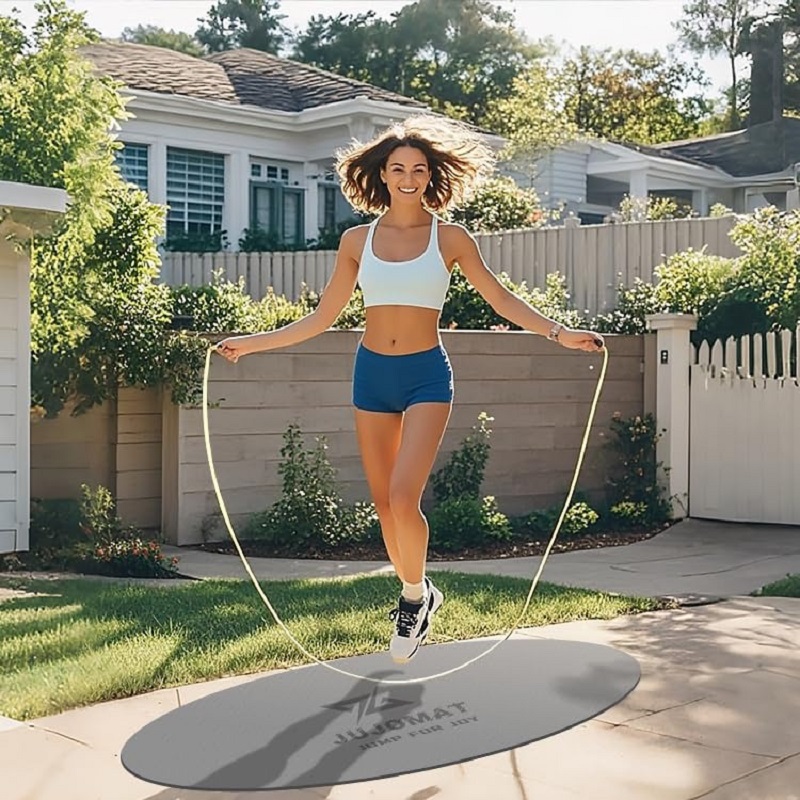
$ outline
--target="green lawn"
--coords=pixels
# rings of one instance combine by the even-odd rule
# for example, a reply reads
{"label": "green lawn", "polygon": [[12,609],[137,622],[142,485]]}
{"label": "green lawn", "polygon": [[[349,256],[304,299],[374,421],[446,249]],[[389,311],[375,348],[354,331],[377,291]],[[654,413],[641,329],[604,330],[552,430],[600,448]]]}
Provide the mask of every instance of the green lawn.
{"label": "green lawn", "polygon": [[785,578],[767,585],[755,594],[767,596],[782,596],[787,597],[800,598],[800,574],[795,575],[789,575]]}
{"label": "green lawn", "polygon": [[[307,661],[273,621],[251,583],[244,581],[177,581],[164,588],[80,579],[40,581],[0,576],[0,587],[13,587],[38,594],[0,601],[0,715],[24,720],[170,686],[302,664]],[[393,576],[366,576],[357,578],[263,583],[264,590],[295,637],[321,660],[386,650],[392,627],[386,615],[399,587]],[[435,579],[447,596],[429,641],[435,643],[501,633],[509,629],[522,609],[529,585],[529,580],[440,572]],[[523,623],[532,626],[589,618],[607,618],[659,608],[658,602],[540,584]]]}

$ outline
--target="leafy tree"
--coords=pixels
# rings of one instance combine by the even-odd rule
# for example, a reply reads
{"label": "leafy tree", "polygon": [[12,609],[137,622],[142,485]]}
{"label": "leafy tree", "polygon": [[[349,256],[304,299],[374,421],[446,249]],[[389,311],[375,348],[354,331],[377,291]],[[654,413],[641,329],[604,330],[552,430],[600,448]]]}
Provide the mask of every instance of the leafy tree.
{"label": "leafy tree", "polygon": [[293,56],[299,60],[351,78],[367,82],[405,94],[409,93],[411,63],[406,54],[400,54],[391,39],[392,33],[392,23],[377,17],[373,10],[358,14],[315,15],[310,18],[304,31],[298,34],[295,40]]}
{"label": "leafy tree", "polygon": [[63,0],[41,0],[36,5],[39,16],[29,37],[18,18],[0,15],[0,179],[66,189],[72,201],[64,224],[88,235],[93,226],[109,219],[110,206],[105,195],[107,185],[115,179],[114,153],[118,146],[109,134],[108,127],[113,119],[123,120],[127,115],[115,81],[93,75],[91,64],[75,56],[79,47],[98,40],[98,33],[85,25],[84,14],[68,10]]}
{"label": "leafy tree", "polygon": [[[146,194],[119,181],[109,192],[113,210],[109,223],[96,229],[94,239],[62,266],[62,237],[39,243],[34,277],[39,289],[39,304],[56,305],[61,294],[44,275],[60,276],[68,270],[80,278],[78,298],[85,312],[79,326],[68,330],[60,323],[36,331],[32,381],[32,404],[55,416],[69,399],[74,401],[74,413],[80,413],[99,402],[116,397],[118,386],[178,385],[177,377],[195,381],[205,350],[204,342],[192,334],[174,334],[169,330],[174,302],[168,286],[156,283],[160,263],[155,241],[163,229],[163,209],[148,202]],[[49,296],[41,297],[41,284],[47,281]],[[75,337],[67,346],[65,333]]]}
{"label": "leafy tree", "polygon": [[315,16],[296,40],[294,54],[299,60],[412,97],[428,104],[435,110],[479,124],[483,122],[491,103],[511,93],[514,79],[542,53],[541,49],[528,43],[516,28],[511,14],[485,0],[417,0],[393,14],[389,21],[380,19],[372,11],[354,15]]}
{"label": "leafy tree", "polygon": [[725,54],[729,61],[731,76],[731,86],[728,93],[729,103],[729,129],[734,130],[740,126],[740,119],[738,95],[738,79],[736,58],[741,55],[743,42],[749,20],[754,10],[754,0],[689,0],[683,7],[683,17],[674,24],[679,33],[680,42],[689,50],[699,55],[707,53],[711,55]]}
{"label": "leafy tree", "polygon": [[239,48],[251,48],[277,55],[286,42],[289,32],[282,21],[286,16],[277,13],[280,7],[279,0],[218,0],[215,6],[210,9],[195,34],[195,38],[211,52],[218,52]]}
{"label": "leafy tree", "polygon": [[707,85],[708,81],[698,68],[679,61],[671,51],[665,56],[657,51],[646,53],[634,50],[597,50],[582,46],[575,55],[566,59],[559,72],[559,81],[563,95],[564,108],[571,122],[582,131],[606,138],[648,144],[687,138],[697,135],[699,125],[712,109],[710,102],[700,94],[688,94],[694,85]]}
{"label": "leafy tree", "polygon": [[152,25],[140,25],[134,28],[126,27],[123,31],[121,37],[123,41],[165,48],[197,57],[204,55],[204,47],[189,33],[175,31]]}
{"label": "leafy tree", "polygon": [[550,151],[579,138],[578,128],[564,111],[561,99],[562,90],[559,76],[553,70],[542,64],[536,64],[515,79],[512,94],[493,103],[487,115],[487,123],[491,129],[507,139],[507,145],[502,154],[505,159],[510,161],[532,181],[537,171],[540,159]]}
{"label": "leafy tree", "polygon": [[83,14],[69,10],[64,0],[41,0],[35,5],[39,16],[30,39],[18,19],[0,16],[0,179],[67,189],[72,201],[54,236],[32,242],[31,297],[32,404],[51,416],[57,414],[69,398],[76,401],[77,412],[114,395],[120,383],[148,385],[170,383],[181,392],[193,386],[205,347],[201,339],[170,334],[166,329],[171,317],[171,299],[164,288],[153,283],[160,265],[154,237],[163,229],[163,209],[149,203],[145,194],[124,184],[113,162],[118,145],[111,133],[111,126],[126,116],[116,83],[96,75],[79,53],[80,47],[99,38],[85,23]]}

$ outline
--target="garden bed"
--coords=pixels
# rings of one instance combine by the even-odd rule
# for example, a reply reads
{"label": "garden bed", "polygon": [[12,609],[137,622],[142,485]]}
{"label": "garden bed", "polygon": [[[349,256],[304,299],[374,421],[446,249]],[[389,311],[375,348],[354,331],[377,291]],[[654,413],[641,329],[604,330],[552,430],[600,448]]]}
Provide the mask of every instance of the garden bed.
{"label": "garden bed", "polygon": [[[383,542],[343,543],[334,548],[315,548],[304,545],[302,552],[256,540],[239,540],[246,557],[250,557],[362,561],[388,561]],[[543,555],[550,538],[537,539],[521,539],[510,542],[489,541],[479,547],[463,548],[456,552],[439,551],[434,547],[429,548],[427,561],[467,561],[512,558]],[[558,538],[551,552],[556,553],[624,546],[652,538],[669,526],[664,526],[655,530],[622,532],[602,532]],[[231,539],[198,545],[193,548],[211,553],[226,554],[236,554],[236,549]]]}

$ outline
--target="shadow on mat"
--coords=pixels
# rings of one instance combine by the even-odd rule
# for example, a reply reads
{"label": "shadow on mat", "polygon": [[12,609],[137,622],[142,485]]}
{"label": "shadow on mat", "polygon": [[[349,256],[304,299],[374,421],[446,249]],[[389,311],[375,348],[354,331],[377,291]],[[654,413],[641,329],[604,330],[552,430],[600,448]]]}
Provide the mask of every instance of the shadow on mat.
{"label": "shadow on mat", "polygon": [[[360,680],[345,695],[320,708],[318,712],[299,720],[276,734],[262,747],[247,754],[210,774],[191,788],[166,788],[146,800],[266,800],[319,800],[326,797],[348,767],[356,761],[363,752],[355,741],[336,746],[331,733],[331,747],[319,761],[295,777],[287,778],[292,786],[316,788],[280,788],[280,779],[293,755],[311,740],[326,733],[326,729],[345,714],[349,717],[364,698],[385,690],[368,680]],[[404,711],[408,713],[421,705],[424,688],[422,684],[410,684],[400,687]],[[351,723],[350,728],[362,725],[369,728],[397,717],[396,707],[392,705],[384,709],[374,703],[367,723]],[[379,670],[365,676],[374,680],[386,679],[403,673],[395,670]],[[275,789],[268,788],[277,784]]]}

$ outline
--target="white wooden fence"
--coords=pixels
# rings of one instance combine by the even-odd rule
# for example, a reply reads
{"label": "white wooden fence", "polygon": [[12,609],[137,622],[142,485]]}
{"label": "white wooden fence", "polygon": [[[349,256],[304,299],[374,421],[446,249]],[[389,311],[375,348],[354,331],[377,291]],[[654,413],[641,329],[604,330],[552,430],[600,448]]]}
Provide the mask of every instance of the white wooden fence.
{"label": "white wooden fence", "polygon": [[800,331],[796,330],[718,342],[711,348],[705,343],[696,354],[696,363],[690,367],[690,441],[689,512],[691,516],[747,522],[800,524],[800,387],[798,383],[797,359]]}
{"label": "white wooden fence", "polygon": [[[547,273],[558,272],[565,276],[573,307],[590,317],[615,308],[618,285],[632,286],[636,278],[652,282],[655,270],[669,255],[691,248],[698,250],[705,247],[710,254],[733,258],[739,252],[727,236],[734,223],[734,217],[710,218],[582,226],[574,224],[558,227],[480,235],[477,239],[484,258],[495,272],[506,272],[515,283],[525,282],[529,287],[544,288]],[[303,251],[299,252],[194,254],[190,253],[165,253],[161,274],[162,281],[171,285],[202,285],[211,281],[214,272],[220,270],[225,278],[234,282],[243,276],[246,289],[251,296],[261,298],[270,286],[295,301],[304,285],[320,293],[332,273],[335,255],[334,251]]]}

